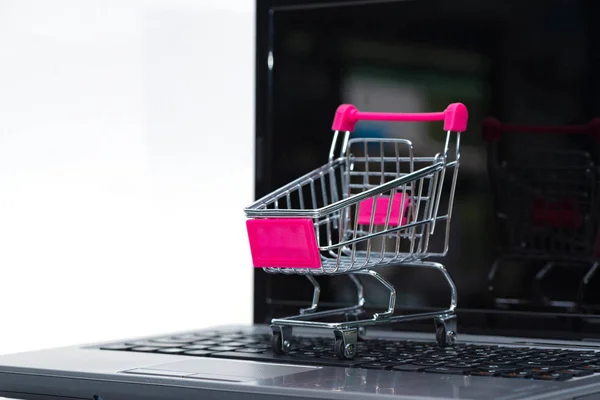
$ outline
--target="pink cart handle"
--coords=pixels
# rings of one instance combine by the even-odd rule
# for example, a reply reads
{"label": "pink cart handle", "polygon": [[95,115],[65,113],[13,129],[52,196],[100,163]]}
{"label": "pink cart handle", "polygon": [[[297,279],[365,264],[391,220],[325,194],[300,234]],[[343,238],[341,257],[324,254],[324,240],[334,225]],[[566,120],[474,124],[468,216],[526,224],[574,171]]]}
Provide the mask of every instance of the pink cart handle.
{"label": "pink cart handle", "polygon": [[488,141],[495,141],[499,140],[502,134],[519,133],[531,133],[554,134],[587,134],[591,135],[598,140],[600,140],[600,119],[594,119],[585,125],[538,125],[516,124],[506,124],[501,122],[494,118],[488,117],[482,122],[482,131],[484,139]]}
{"label": "pink cart handle", "polygon": [[468,119],[468,112],[466,106],[461,103],[451,103],[444,112],[422,113],[393,113],[371,112],[361,112],[355,106],[348,104],[340,105],[336,111],[335,117],[332,126],[333,131],[354,131],[356,123],[361,120],[380,121],[413,122],[440,121],[444,121],[444,131],[463,132],[466,130]]}

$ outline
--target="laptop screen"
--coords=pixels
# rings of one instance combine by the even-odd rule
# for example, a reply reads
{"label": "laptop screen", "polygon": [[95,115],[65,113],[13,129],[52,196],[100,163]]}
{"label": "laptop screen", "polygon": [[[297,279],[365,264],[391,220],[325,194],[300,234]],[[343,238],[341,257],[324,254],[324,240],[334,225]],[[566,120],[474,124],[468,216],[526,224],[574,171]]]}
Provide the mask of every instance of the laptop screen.
{"label": "laptop screen", "polygon": [[[258,2],[257,75],[257,195],[262,196],[326,163],[333,134],[330,127],[337,105],[349,102],[362,111],[409,112],[441,111],[451,102],[462,102],[469,108],[469,128],[461,137],[461,158],[447,256],[433,260],[443,263],[454,279],[458,290],[458,312],[461,331],[559,337],[594,337],[596,318],[600,316],[600,271],[596,272],[600,245],[598,221],[600,171],[597,166],[600,141],[600,99],[599,94],[600,26],[596,23],[600,8],[599,2],[580,0],[451,0],[327,2]],[[292,314],[310,303],[312,287],[305,277],[269,274],[257,269],[255,280],[255,322],[265,323],[274,316]],[[448,305],[449,289],[441,274],[425,269],[390,266],[377,270],[396,286],[399,311],[431,310]],[[445,137],[440,124],[360,122],[352,137],[405,138],[413,143],[416,156],[433,156],[443,150]],[[354,302],[357,293],[348,276],[320,277],[322,305],[331,307]],[[368,306],[375,310],[387,307],[388,293],[376,282],[363,279]],[[402,329],[423,329],[418,322],[401,326]]]}

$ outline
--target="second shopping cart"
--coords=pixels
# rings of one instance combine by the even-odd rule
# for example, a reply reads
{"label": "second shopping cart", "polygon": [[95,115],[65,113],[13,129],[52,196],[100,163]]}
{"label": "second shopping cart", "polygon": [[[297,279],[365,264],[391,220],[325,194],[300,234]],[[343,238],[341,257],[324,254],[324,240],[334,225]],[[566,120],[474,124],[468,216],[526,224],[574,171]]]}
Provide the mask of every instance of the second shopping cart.
{"label": "second shopping cart", "polygon": [[[248,235],[254,266],[269,273],[305,275],[314,287],[312,307],[300,310],[300,314],[271,320],[273,350],[280,355],[292,349],[292,327],[325,328],[334,331],[334,352],[340,358],[355,357],[359,336],[367,326],[431,318],[435,321],[437,342],[443,346],[453,344],[457,334],[455,309],[457,301],[456,286],[442,264],[425,260],[432,257],[443,257],[448,251],[450,224],[460,159],[460,133],[466,131],[468,116],[467,108],[461,103],[453,103],[442,112],[424,113],[391,113],[363,112],[350,105],[341,105],[336,112],[332,127],[334,132],[328,160],[326,164],[260,199],[246,209]],[[396,292],[392,284],[375,270],[383,266],[415,267],[434,269],[442,274],[450,288],[450,303],[447,309],[430,312],[395,316]],[[423,122],[442,121],[446,139],[440,153],[425,157],[417,157],[411,140],[390,138],[350,138],[356,123],[366,121]],[[318,311],[320,288],[315,276],[348,274],[357,287],[357,305],[332,310]],[[357,317],[364,311],[365,299],[359,276],[369,276],[380,282],[389,292],[389,303],[387,309],[363,320]],[[315,320],[339,315],[349,317],[343,322],[327,322]],[[441,249],[432,249],[432,235],[443,235]],[[448,203],[440,208],[442,200]],[[435,229],[441,223],[443,229]]]}
{"label": "second shopping cart", "polygon": [[[491,186],[494,194],[498,236],[497,240],[502,256],[495,259],[488,276],[488,287],[491,298],[495,305],[503,308],[535,303],[545,308],[583,311],[584,295],[589,282],[599,267],[598,233],[596,229],[599,217],[598,202],[598,168],[590,149],[590,143],[595,143],[600,137],[600,125],[596,119],[585,125],[524,125],[503,123],[493,118],[488,118],[484,121],[482,133],[488,144],[488,157]],[[503,288],[497,276],[500,270],[513,265],[537,269],[532,284],[533,298],[501,295]],[[574,295],[570,295],[563,281],[552,291],[566,292],[558,298],[542,288],[544,280],[551,272],[559,267],[574,272],[578,271],[584,273]],[[505,146],[522,150],[509,152],[510,158],[505,157],[503,150]]]}

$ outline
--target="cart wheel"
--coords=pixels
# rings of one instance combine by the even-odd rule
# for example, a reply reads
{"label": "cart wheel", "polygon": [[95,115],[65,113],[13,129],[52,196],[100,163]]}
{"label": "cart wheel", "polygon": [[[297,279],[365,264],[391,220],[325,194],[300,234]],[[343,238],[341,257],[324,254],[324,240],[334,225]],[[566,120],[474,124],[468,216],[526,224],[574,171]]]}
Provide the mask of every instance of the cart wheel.
{"label": "cart wheel", "polygon": [[273,332],[271,338],[271,346],[274,353],[278,355],[282,355],[285,354],[284,347],[283,349],[282,337],[281,332]]}
{"label": "cart wheel", "polygon": [[334,347],[334,352],[336,356],[340,359],[346,359],[345,353],[344,350],[344,341],[341,339],[336,339]]}
{"label": "cart wheel", "polygon": [[[338,358],[343,360],[348,359],[352,359],[354,356],[356,352],[354,348],[352,347],[347,349],[344,343],[344,339],[336,339],[334,347],[334,352],[335,354]],[[350,346],[354,346],[352,345],[347,345]]]}
{"label": "cart wheel", "polygon": [[358,330],[358,335],[357,337],[358,341],[364,341],[368,339],[366,339],[367,333],[367,328],[365,327],[359,327]]}
{"label": "cart wheel", "polygon": [[445,347],[449,346],[453,343],[452,342],[444,325],[439,325],[436,329],[436,338],[437,344],[441,347]]}
{"label": "cart wheel", "polygon": [[445,347],[454,345],[456,340],[457,332],[457,322],[456,315],[452,314],[448,314],[443,316],[440,316],[434,319],[436,330],[436,335],[435,333],[437,344],[441,347]]}
{"label": "cart wheel", "polygon": [[292,327],[287,326],[283,326],[272,325],[271,348],[275,354],[280,355],[287,354],[291,350],[292,340]]}

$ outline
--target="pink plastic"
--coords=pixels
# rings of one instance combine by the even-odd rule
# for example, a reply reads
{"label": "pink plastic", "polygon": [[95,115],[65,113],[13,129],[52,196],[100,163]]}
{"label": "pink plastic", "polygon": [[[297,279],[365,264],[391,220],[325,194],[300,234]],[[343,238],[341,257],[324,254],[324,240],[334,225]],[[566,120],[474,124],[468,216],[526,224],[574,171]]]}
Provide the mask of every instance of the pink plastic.
{"label": "pink plastic", "polygon": [[489,117],[483,120],[482,129],[482,133],[485,140],[490,141],[495,141],[499,140],[502,134],[515,133],[531,133],[554,134],[588,134],[592,136],[600,142],[600,119],[594,119],[585,125],[538,125],[516,124],[506,124],[501,122],[494,118]]}
{"label": "pink plastic", "polygon": [[340,105],[336,111],[332,126],[332,130],[343,131],[354,131],[356,123],[361,120],[382,121],[415,122],[438,121],[444,121],[444,131],[463,132],[467,129],[468,113],[466,106],[461,103],[451,103],[444,112],[424,113],[392,113],[370,112],[361,112],[355,106],[348,104]]}
{"label": "pink plastic", "polygon": [[[396,193],[393,198],[388,226],[391,227],[398,226],[406,224],[406,211],[410,203],[410,197],[407,196],[403,209],[401,211],[403,194],[401,193]],[[389,197],[385,196],[376,197],[374,225],[379,226],[385,226],[389,204]],[[359,204],[359,208],[358,223],[364,225],[370,225],[374,198],[370,198],[363,201]],[[399,219],[401,215],[403,219]]]}
{"label": "pink plastic", "polygon": [[577,200],[573,198],[552,202],[540,198],[533,201],[533,220],[536,225],[541,226],[546,226],[556,228],[570,228],[575,229],[580,227],[583,222],[583,218],[577,207]]}
{"label": "pink plastic", "polygon": [[312,219],[295,219],[277,218],[275,219],[253,219],[247,220],[247,229],[254,267],[259,268],[270,267],[293,268],[321,268],[321,263],[319,250]]}

